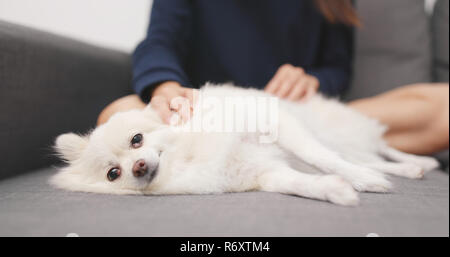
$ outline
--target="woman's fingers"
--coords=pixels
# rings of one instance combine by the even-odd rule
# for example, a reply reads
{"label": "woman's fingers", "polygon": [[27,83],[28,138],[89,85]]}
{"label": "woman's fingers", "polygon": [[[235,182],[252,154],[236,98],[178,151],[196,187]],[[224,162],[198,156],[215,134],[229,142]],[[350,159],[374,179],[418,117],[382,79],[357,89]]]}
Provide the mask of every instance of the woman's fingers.
{"label": "woman's fingers", "polygon": [[[183,123],[187,122],[190,118],[192,114],[193,110],[194,94],[196,94],[193,89],[180,87],[175,90],[169,90],[162,96],[166,98],[167,102],[165,105],[167,105],[170,112],[170,114],[167,114],[167,107],[161,107],[161,111],[163,112],[165,116],[169,115],[167,122],[168,124],[173,113],[176,112],[180,117]],[[158,102],[162,104],[162,101]]]}
{"label": "woman's fingers", "polygon": [[302,100],[306,100],[310,98],[317,92],[319,85],[319,83],[317,79],[310,75],[306,74],[300,78],[297,82],[292,90],[287,97],[288,100],[295,101]]}
{"label": "woman's fingers", "polygon": [[[301,68],[287,64],[282,66],[281,66],[272,79],[268,84],[265,89],[266,92],[277,96],[281,98],[286,98],[293,101],[298,100],[307,93],[307,90],[310,84],[308,81],[311,76],[305,73],[305,71]],[[313,94],[314,90],[310,91],[312,92],[308,91],[308,95]]]}
{"label": "woman's fingers", "polygon": [[316,77],[309,75],[308,76],[306,90],[304,96],[300,99],[303,101],[305,101],[309,99],[314,96],[317,92],[319,87],[320,82],[319,81]]}
{"label": "woman's fingers", "polygon": [[306,90],[307,90],[305,81],[303,80],[301,80],[297,82],[297,83],[287,97],[288,100],[292,101],[296,101],[300,99],[304,95]]}
{"label": "woman's fingers", "polygon": [[295,88],[299,81],[301,81],[305,74],[302,68],[292,68],[285,77],[281,85],[275,93],[275,95],[281,98],[287,98],[290,93]]}
{"label": "woman's fingers", "polygon": [[172,117],[175,111],[183,122],[187,122],[190,118],[193,110],[193,103],[195,100],[195,93],[194,89],[182,87],[178,82],[169,81],[162,84],[158,87],[154,91],[152,96],[151,105],[158,113],[161,117],[165,123],[170,124]]}
{"label": "woman's fingers", "polygon": [[275,93],[281,85],[284,79],[288,74],[291,68],[293,68],[293,66],[289,64],[285,64],[279,68],[271,80],[270,80],[265,89],[266,92],[271,94],[275,94]]}
{"label": "woman's fingers", "polygon": [[196,104],[199,98],[199,90],[197,89],[191,89],[189,88],[185,90],[185,97],[189,100],[190,106],[190,117],[192,117],[194,109],[194,107]]}
{"label": "woman's fingers", "polygon": [[183,91],[183,96],[188,99],[191,104],[192,106],[194,102],[194,89],[186,88]]}
{"label": "woman's fingers", "polygon": [[317,92],[317,89],[313,86],[308,86],[303,97],[300,99],[303,101],[305,101],[309,99],[314,96]]}
{"label": "woman's fingers", "polygon": [[195,105],[198,99],[199,95],[199,90],[197,89],[186,88],[184,93],[183,95],[189,100],[192,110]]}
{"label": "woman's fingers", "polygon": [[159,114],[164,123],[168,124],[170,123],[170,119],[172,115],[172,111],[170,110],[169,103],[168,99],[164,96],[159,95],[157,96],[152,97],[150,104],[155,111]]}
{"label": "woman's fingers", "polygon": [[198,96],[199,92],[197,89],[187,88],[183,88],[183,92],[182,95],[184,96],[185,100],[183,104],[183,108],[180,113],[180,114],[182,118],[183,122],[187,122],[191,118],[193,114],[194,106],[198,100]]}
{"label": "woman's fingers", "polygon": [[172,98],[170,101],[170,105],[169,105],[171,110],[177,112],[180,116],[183,123],[188,121],[190,119],[191,111],[191,104],[188,98],[187,98],[183,96],[179,96]]}

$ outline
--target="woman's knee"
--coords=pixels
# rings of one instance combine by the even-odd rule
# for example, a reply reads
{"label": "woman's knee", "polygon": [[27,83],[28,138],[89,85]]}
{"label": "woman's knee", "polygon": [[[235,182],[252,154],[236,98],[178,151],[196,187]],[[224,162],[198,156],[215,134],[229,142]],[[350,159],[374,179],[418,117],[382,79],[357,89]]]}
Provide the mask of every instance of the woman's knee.
{"label": "woman's knee", "polygon": [[423,128],[423,134],[430,138],[429,141],[436,149],[440,150],[448,148],[449,140],[449,88],[448,84],[435,84],[426,86],[420,86],[417,88],[416,95],[420,96],[426,103],[428,111],[426,114],[428,117],[428,124],[424,124]]}
{"label": "woman's knee", "polygon": [[98,117],[97,122],[97,126],[102,124],[108,121],[111,116],[116,113],[130,110],[135,109],[141,109],[145,107],[147,105],[143,102],[142,102],[138,95],[129,95],[124,97],[123,97],[116,100],[111,103],[106,107],[104,108]]}
{"label": "woman's knee", "polygon": [[438,113],[439,117],[436,126],[436,130],[438,134],[442,139],[446,141],[447,148],[448,148],[449,140],[449,124],[450,126],[449,116],[450,112],[449,111],[450,107],[449,100],[449,90],[448,85],[447,87],[442,89],[441,96],[440,100],[441,99],[439,108]]}

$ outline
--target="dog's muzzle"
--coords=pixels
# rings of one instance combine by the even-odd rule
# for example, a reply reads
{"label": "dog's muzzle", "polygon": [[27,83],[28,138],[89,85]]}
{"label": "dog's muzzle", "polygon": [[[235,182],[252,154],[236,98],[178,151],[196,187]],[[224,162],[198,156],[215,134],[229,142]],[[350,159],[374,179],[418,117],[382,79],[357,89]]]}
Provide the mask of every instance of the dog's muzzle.
{"label": "dog's muzzle", "polygon": [[154,163],[147,163],[144,159],[140,159],[134,163],[132,170],[133,176],[138,178],[141,177],[142,177],[150,173],[152,175],[156,172],[158,165],[157,163],[153,164]]}

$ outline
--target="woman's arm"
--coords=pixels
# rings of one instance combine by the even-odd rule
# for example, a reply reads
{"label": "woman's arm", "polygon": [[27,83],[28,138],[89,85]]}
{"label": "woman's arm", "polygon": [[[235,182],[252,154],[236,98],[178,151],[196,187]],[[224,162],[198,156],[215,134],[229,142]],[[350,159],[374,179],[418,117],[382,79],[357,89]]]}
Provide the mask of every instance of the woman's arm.
{"label": "woman's arm", "polygon": [[185,67],[189,41],[189,36],[191,32],[192,12],[191,2],[186,0],[154,0],[152,10],[150,23],[146,37],[137,47],[133,55],[133,85],[134,89],[143,100],[148,101],[154,88],[163,82],[172,81],[183,86],[189,86],[189,80],[185,72]]}

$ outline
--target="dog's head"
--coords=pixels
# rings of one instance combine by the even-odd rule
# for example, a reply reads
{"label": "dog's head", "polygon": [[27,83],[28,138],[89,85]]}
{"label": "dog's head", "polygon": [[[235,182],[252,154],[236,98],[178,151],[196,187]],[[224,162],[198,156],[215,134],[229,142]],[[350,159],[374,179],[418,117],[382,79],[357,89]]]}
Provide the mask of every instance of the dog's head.
{"label": "dog's head", "polygon": [[55,148],[56,152],[67,162],[67,166],[62,168],[56,175],[51,178],[50,182],[57,187],[74,191],[123,194],[140,194],[152,181],[158,174],[158,168],[161,154],[164,149],[164,127],[158,115],[148,106],[145,110],[133,110],[113,115],[108,122],[98,127],[88,135],[82,136],[71,133],[61,135],[56,139]]}

